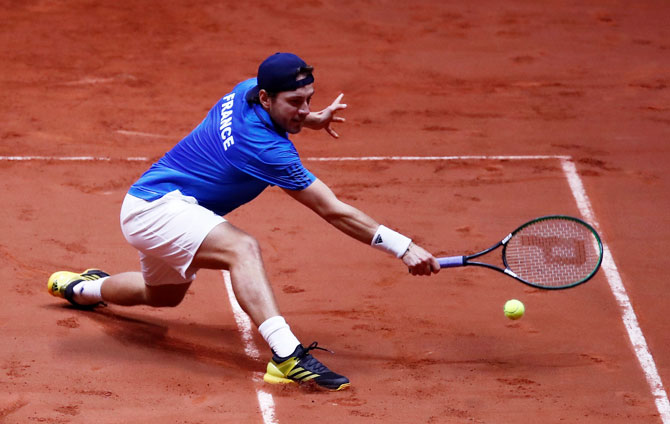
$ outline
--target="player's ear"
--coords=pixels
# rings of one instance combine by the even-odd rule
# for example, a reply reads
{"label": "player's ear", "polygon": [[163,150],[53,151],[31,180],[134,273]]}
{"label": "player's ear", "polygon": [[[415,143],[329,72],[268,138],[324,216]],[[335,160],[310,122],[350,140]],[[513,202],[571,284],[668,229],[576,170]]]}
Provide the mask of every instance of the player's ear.
{"label": "player's ear", "polygon": [[264,89],[261,89],[258,94],[259,98],[259,101],[261,105],[264,109],[269,109],[271,105],[271,97],[269,93]]}

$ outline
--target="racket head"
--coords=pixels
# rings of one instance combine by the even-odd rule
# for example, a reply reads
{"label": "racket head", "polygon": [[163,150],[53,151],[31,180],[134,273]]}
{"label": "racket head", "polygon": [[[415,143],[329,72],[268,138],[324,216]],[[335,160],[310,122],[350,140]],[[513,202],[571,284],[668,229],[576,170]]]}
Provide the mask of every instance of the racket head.
{"label": "racket head", "polygon": [[514,230],[504,244],[502,255],[506,273],[528,285],[544,289],[563,289],[576,286],[590,280],[597,272],[603,260],[603,247],[600,237],[594,228],[580,219],[563,215],[552,215],[534,219]]}

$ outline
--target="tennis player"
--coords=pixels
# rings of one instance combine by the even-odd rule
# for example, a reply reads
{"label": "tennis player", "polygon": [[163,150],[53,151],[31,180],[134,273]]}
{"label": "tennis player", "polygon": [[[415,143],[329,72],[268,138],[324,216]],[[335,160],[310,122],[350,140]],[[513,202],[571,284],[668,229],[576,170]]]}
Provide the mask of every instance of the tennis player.
{"label": "tennis player", "polygon": [[277,52],[259,65],[257,77],[242,82],[219,100],[195,129],[148,169],[130,188],[123,202],[120,216],[122,231],[129,243],[139,251],[141,272],[129,272],[112,275],[98,269],[90,269],[80,273],[61,271],[52,274],[48,281],[49,292],[79,307],[94,307],[103,303],[119,305],[148,305],[156,307],[173,307],[181,302],[200,268],[229,270],[233,289],[240,305],[253,321],[273,352],[264,380],[270,383],[286,383],[312,381],[329,390],[341,390],[351,385],[347,378],[330,370],[309,353],[315,349],[322,349],[315,342],[305,348],[298,340],[281,314],[265,272],[258,241],[222,217],[258,196],[267,186],[276,185],[347,235],[400,258],[414,276],[439,272],[440,266],[432,255],[405,236],[380,224],[359,210],[339,200],[330,188],[304,167],[288,135],[299,133],[303,127],[318,130],[325,129],[332,137],[339,137],[330,124],[345,121],[337,113],[346,108],[339,95],[327,108],[317,112],[309,111],[314,89],[313,69],[295,54]]}

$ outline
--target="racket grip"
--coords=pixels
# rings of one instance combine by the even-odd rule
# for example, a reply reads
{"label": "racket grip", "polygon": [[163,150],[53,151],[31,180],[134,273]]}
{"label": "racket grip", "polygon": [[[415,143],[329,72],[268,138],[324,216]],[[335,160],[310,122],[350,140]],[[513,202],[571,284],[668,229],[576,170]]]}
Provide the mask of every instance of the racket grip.
{"label": "racket grip", "polygon": [[439,263],[441,268],[446,268],[463,266],[465,257],[463,256],[455,256],[451,257],[447,257],[437,258],[438,262]]}

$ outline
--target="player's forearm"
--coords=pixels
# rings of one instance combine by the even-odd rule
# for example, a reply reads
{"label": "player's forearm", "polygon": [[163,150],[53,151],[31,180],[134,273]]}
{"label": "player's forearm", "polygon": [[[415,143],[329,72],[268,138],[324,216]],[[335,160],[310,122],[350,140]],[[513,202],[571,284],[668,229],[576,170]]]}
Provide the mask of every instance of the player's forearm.
{"label": "player's forearm", "polygon": [[375,220],[359,210],[343,202],[338,210],[322,215],[325,220],[339,230],[353,238],[369,245],[379,225]]}
{"label": "player's forearm", "polygon": [[344,233],[362,242],[392,253],[397,257],[401,257],[408,247],[410,239],[378,223],[372,218],[363,212],[352,206],[339,200],[332,191],[321,180],[316,180],[307,188],[299,191],[291,190],[285,190],[288,194],[308,207],[332,225]]}
{"label": "player's forearm", "polygon": [[333,209],[338,213],[326,214],[320,215],[334,226],[346,234],[362,242],[370,245],[376,248],[390,253],[399,258],[403,256],[409,248],[411,243],[411,239],[389,228],[379,224],[366,214],[347,204],[340,202],[340,207]]}

